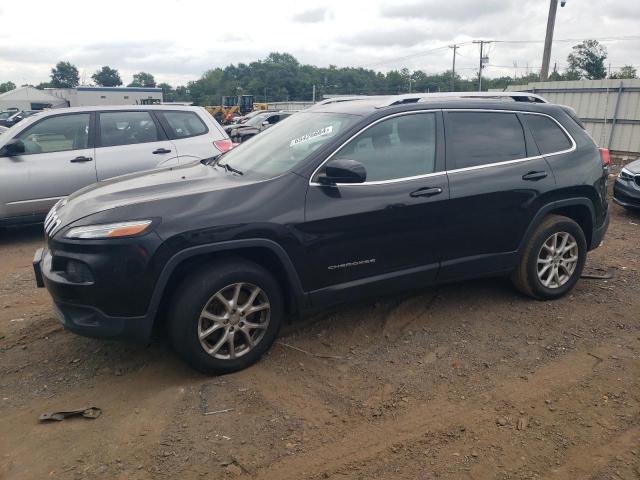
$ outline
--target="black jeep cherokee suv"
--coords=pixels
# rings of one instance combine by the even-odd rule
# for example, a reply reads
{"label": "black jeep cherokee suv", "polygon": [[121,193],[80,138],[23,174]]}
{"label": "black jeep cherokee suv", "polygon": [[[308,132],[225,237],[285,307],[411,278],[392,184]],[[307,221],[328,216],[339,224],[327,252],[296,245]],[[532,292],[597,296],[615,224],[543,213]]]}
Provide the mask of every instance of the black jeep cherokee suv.
{"label": "black jeep cherokee suv", "polygon": [[353,98],[321,103],[285,120],[249,142],[208,161],[120,177],[82,189],[54,206],[45,221],[46,247],[37,251],[34,264],[37,281],[51,292],[60,320],[68,329],[83,335],[148,340],[154,327],[164,326],[177,352],[194,367],[205,372],[231,372],[252,364],[272,345],[285,316],[295,316],[310,309],[411,288],[481,276],[510,275],[519,291],[538,299],[555,299],[567,293],[578,282],[588,251],[598,246],[608,226],[606,187],[608,152],[599,150],[569,108],[544,103],[542,98],[526,94],[497,94],[473,99],[456,94]]}

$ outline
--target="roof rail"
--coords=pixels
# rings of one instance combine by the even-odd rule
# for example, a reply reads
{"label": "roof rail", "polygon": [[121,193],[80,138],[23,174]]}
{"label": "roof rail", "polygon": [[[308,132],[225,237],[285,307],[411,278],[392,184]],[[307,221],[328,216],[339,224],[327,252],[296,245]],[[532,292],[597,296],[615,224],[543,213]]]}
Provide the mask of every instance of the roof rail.
{"label": "roof rail", "polygon": [[395,105],[439,100],[442,99],[484,99],[488,100],[495,99],[509,99],[519,102],[544,103],[548,101],[539,95],[527,92],[435,92],[433,93],[421,93],[397,95],[389,98],[375,108],[382,108]]}
{"label": "roof rail", "polygon": [[373,96],[361,95],[355,96],[343,96],[328,98],[316,103],[315,105],[324,105],[349,101],[358,100],[362,100],[371,99]]}

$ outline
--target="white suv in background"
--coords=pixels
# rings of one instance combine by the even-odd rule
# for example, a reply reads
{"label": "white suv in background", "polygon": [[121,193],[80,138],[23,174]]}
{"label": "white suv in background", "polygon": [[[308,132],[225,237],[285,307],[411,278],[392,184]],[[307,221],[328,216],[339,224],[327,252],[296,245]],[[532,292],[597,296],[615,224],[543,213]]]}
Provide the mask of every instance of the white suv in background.
{"label": "white suv in background", "polygon": [[47,212],[58,200],[87,185],[121,175],[146,170],[174,166],[212,157],[233,147],[229,137],[211,115],[204,108],[189,106],[149,105],[143,106],[83,107],[48,110],[29,117],[0,135],[0,225],[38,221],[42,220]]}

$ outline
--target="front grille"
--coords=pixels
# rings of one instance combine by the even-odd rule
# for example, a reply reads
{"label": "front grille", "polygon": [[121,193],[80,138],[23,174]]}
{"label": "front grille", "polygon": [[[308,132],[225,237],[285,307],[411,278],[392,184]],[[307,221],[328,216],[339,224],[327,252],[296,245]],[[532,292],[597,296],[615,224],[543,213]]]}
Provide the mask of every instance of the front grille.
{"label": "front grille", "polygon": [[640,186],[640,175],[635,175],[634,179],[636,184],[636,185]]}
{"label": "front grille", "polygon": [[50,238],[56,230],[60,225],[61,221],[58,216],[57,212],[58,202],[49,212],[45,218],[44,227],[45,234]]}

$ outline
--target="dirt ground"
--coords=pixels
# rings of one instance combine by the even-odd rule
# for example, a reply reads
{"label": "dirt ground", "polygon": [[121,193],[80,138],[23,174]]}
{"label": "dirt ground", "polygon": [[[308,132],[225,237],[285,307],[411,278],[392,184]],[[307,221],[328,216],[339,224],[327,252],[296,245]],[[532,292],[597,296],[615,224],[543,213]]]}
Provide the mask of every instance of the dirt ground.
{"label": "dirt ground", "polygon": [[[83,338],[64,331],[55,319],[47,291],[35,289],[30,263],[34,251],[42,242],[40,225],[0,231],[0,479],[190,479],[194,478],[309,479],[640,479],[640,217],[611,204],[612,222],[603,246],[589,255],[587,270],[613,269],[613,280],[582,279],[570,296],[554,302],[538,302],[519,296],[505,279],[482,280],[438,287],[333,310],[288,328],[265,359],[246,371],[222,377],[204,377],[184,366],[167,346],[159,342],[147,347]],[[78,418],[52,423],[37,423],[40,413],[96,405],[104,411],[98,420]]]}

